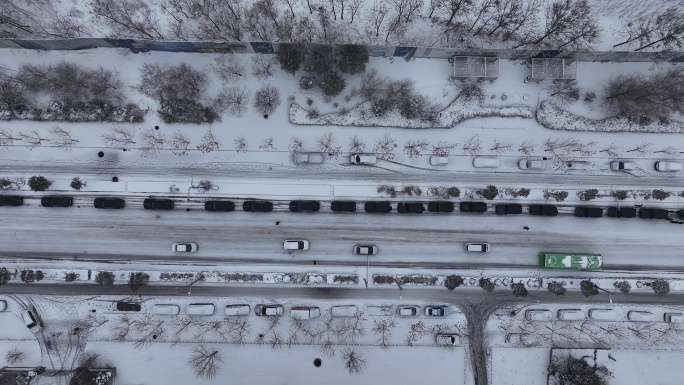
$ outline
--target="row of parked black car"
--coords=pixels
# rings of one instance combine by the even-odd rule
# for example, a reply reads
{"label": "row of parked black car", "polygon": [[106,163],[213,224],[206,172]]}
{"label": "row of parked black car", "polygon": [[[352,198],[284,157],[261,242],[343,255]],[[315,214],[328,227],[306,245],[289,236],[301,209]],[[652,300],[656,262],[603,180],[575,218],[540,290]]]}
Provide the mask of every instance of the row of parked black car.
{"label": "row of parked black car", "polygon": [[[73,205],[73,198],[64,196],[46,196],[41,198],[41,207],[69,207]],[[100,197],[94,199],[94,207],[104,209],[122,209],[125,205],[125,201],[120,198]],[[19,206],[23,205],[23,197],[19,196],[10,196],[0,195],[0,206]]]}

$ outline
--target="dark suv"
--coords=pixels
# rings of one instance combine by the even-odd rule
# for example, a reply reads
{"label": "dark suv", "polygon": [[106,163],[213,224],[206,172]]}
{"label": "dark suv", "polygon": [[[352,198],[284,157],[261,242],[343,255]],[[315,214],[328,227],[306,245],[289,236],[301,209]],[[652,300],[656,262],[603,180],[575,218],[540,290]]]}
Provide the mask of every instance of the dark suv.
{"label": "dark suv", "polygon": [[137,311],[135,312],[141,311],[141,306],[139,303],[131,302],[127,302],[119,301],[121,302],[117,302],[117,310],[120,311]]}
{"label": "dark suv", "polygon": [[521,214],[523,210],[522,205],[518,204],[497,204],[495,207],[495,213],[498,215]]}
{"label": "dark suv", "polygon": [[550,205],[533,204],[529,206],[529,212],[531,215],[542,216],[555,216],[558,214],[558,210],[554,205]]}
{"label": "dark suv", "polygon": [[609,217],[618,218],[632,218],[636,217],[637,213],[636,209],[631,207],[624,207],[620,208],[616,207],[609,207],[607,212],[607,216]]}
{"label": "dark suv", "polygon": [[292,212],[316,212],[320,210],[320,204],[318,201],[308,200],[299,200],[295,201],[291,201],[289,205],[289,210]]}
{"label": "dark suv", "polygon": [[210,211],[229,212],[234,211],[235,207],[234,202],[230,201],[205,201],[205,210]]}
{"label": "dark suv", "polygon": [[441,212],[450,213],[454,211],[454,205],[452,202],[444,201],[438,201],[436,202],[429,202],[428,205],[428,211],[431,212]]}
{"label": "dark suv", "polygon": [[397,208],[399,213],[413,213],[418,214],[422,213],[425,209],[423,204],[418,202],[402,202],[398,204],[398,208]]}
{"label": "dark suv", "polygon": [[483,202],[461,202],[460,205],[460,211],[462,212],[466,212],[483,213],[487,211],[487,204]]}
{"label": "dark suv", "polygon": [[120,198],[98,197],[100,198],[95,198],[94,203],[94,207],[100,209],[123,209],[125,206],[125,201]]}
{"label": "dark suv", "polygon": [[662,209],[642,208],[639,212],[639,217],[643,219],[668,219],[669,214],[667,210]]}
{"label": "dark suv", "polygon": [[603,216],[603,211],[601,208],[595,207],[576,207],[575,210],[574,214],[576,217],[593,218],[599,218]]}
{"label": "dark suv", "polygon": [[272,211],[273,207],[272,203],[268,201],[245,201],[243,204],[243,211],[250,212],[268,212]]}
{"label": "dark suv", "polygon": [[46,207],[69,207],[73,205],[73,198],[69,197],[50,196],[46,196],[41,198],[41,206]]}
{"label": "dark suv", "polygon": [[23,198],[19,196],[12,196],[0,195],[0,206],[21,206],[23,203]]}
{"label": "dark suv", "polygon": [[331,210],[335,212],[355,212],[356,210],[356,203],[353,201],[333,201],[331,204]]}
{"label": "dark suv", "polygon": [[170,210],[174,208],[174,201],[169,199],[145,199],[143,203],[144,209],[153,210]]}
{"label": "dark suv", "polygon": [[388,213],[392,211],[392,207],[390,201],[370,201],[365,203],[365,211],[368,213]]}

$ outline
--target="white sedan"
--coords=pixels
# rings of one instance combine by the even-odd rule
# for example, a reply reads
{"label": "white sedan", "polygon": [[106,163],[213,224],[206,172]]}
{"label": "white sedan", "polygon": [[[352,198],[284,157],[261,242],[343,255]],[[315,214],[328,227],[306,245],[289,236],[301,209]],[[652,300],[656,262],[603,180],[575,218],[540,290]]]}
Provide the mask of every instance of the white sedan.
{"label": "white sedan", "polygon": [[521,159],[518,163],[519,168],[525,170],[542,170],[546,168],[546,161],[542,159]]}
{"label": "white sedan", "polygon": [[174,243],[172,246],[172,251],[177,252],[196,252],[198,249],[198,245],[195,243],[189,242],[191,243]]}
{"label": "white sedan", "polygon": [[357,245],[355,246],[354,247],[354,253],[357,255],[373,255],[378,254],[379,250],[378,246],[372,245]]}
{"label": "white sedan", "polygon": [[298,250],[305,251],[309,249],[309,241],[305,240],[286,240],[284,241],[283,242],[283,246],[284,250],[292,251],[293,250]]}
{"label": "white sedan", "polygon": [[622,161],[612,161],[614,162],[610,162],[610,169],[614,171],[631,171],[636,169],[636,165],[634,162]]}

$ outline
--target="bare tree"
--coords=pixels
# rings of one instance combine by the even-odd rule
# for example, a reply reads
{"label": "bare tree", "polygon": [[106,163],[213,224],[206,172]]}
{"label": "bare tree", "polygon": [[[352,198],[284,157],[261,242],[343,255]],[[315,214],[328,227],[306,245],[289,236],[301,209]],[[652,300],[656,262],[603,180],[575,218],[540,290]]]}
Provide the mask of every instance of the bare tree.
{"label": "bare tree", "polygon": [[219,94],[216,99],[215,104],[219,111],[227,111],[228,114],[237,117],[242,117],[246,111],[248,106],[249,92],[245,87],[239,86],[232,86],[230,87],[225,87]]}
{"label": "bare tree", "polygon": [[246,69],[242,62],[240,55],[232,54],[224,54],[216,57],[213,64],[209,66],[215,74],[219,77],[224,84],[230,83],[238,79],[243,79],[246,75]]}
{"label": "bare tree", "polygon": [[633,152],[637,153],[638,156],[645,156],[649,154],[652,150],[651,149],[653,145],[653,143],[647,142],[642,142],[642,143],[631,149],[626,151],[628,153]]}
{"label": "bare tree", "polygon": [[450,155],[451,150],[452,150],[458,146],[458,144],[451,144],[445,141],[441,141],[436,144],[432,146],[432,153],[435,155],[445,157],[451,156]]}
{"label": "bare tree", "polygon": [[360,10],[361,10],[365,0],[351,0],[349,3],[349,8],[348,6],[350,18],[349,17],[349,22],[351,25],[354,21],[355,16],[359,14]]}
{"label": "bare tree", "polygon": [[411,139],[406,142],[404,146],[404,152],[412,158],[412,157],[420,155],[421,152],[427,150],[429,143],[426,139],[423,138],[419,139]]}
{"label": "bare tree", "polygon": [[[640,74],[622,74],[611,77],[604,85],[604,98],[602,106],[610,112],[635,117],[637,122],[642,125],[647,125],[652,122],[651,115],[662,116],[667,116],[673,112],[684,113],[684,67],[671,67],[667,70],[655,73],[647,77]],[[650,116],[635,116],[639,114]]]}
{"label": "bare tree", "polygon": [[390,345],[390,341],[392,333],[392,329],[397,325],[394,318],[380,318],[374,320],[373,332],[379,335],[377,342],[383,349],[389,349]]}
{"label": "bare tree", "polygon": [[620,152],[622,151],[622,148],[615,146],[612,142],[611,144],[598,151],[599,152],[605,153],[609,158],[616,158],[620,156]]}
{"label": "bare tree", "polygon": [[364,141],[356,135],[352,136],[354,137],[350,137],[349,147],[349,151],[355,153],[364,153],[365,151],[365,141]]}
{"label": "bare tree", "polygon": [[41,146],[43,141],[50,141],[40,136],[40,134],[35,130],[27,133],[21,132],[19,134],[22,141],[27,143],[27,147],[31,148],[35,148]]}
{"label": "bare tree", "polygon": [[587,0],[556,0],[546,6],[544,24],[542,30],[533,37],[514,47],[519,48],[524,46],[563,50],[563,49],[578,50],[591,50],[595,42],[599,39],[601,30],[589,5]]}
{"label": "bare tree", "polygon": [[462,149],[465,154],[469,154],[474,156],[480,154],[482,147],[482,143],[480,139],[479,139],[477,135],[473,135],[465,140],[462,145]]}
{"label": "bare tree", "polygon": [[625,21],[622,25],[622,29],[621,34],[625,40],[614,45],[613,47],[617,47],[625,45],[636,46],[635,51],[640,51],[646,49],[651,49],[661,51],[681,50],[684,46],[684,14],[679,8],[671,7],[666,9],[661,13],[637,13],[635,19]]}
{"label": "bare tree", "polygon": [[558,103],[563,106],[576,101],[579,100],[580,94],[580,90],[578,86],[576,81],[565,81],[559,80],[552,83],[549,90],[550,96],[554,98]]}
{"label": "bare tree", "polygon": [[214,137],[213,133],[210,128],[203,136],[201,143],[197,146],[197,150],[201,151],[203,153],[209,153],[213,151],[218,150],[220,147],[219,143],[215,137]]}
{"label": "bare tree", "polygon": [[518,149],[518,151],[526,155],[531,155],[534,151],[536,147],[536,144],[531,140],[527,140],[523,141]]}
{"label": "bare tree", "polygon": [[57,147],[65,149],[66,151],[70,151],[79,141],[72,138],[70,132],[57,126],[50,129],[49,132],[54,136],[50,141],[51,144]]}
{"label": "bare tree", "polygon": [[171,324],[172,329],[173,327],[173,335],[171,339],[176,343],[180,342],[182,340],[184,333],[188,332],[192,326],[196,323],[195,319],[189,316],[177,316],[172,319]]}
{"label": "bare tree", "polygon": [[338,157],[341,150],[341,146],[335,146],[335,141],[333,137],[333,132],[328,132],[317,139],[318,147],[318,151],[326,153],[331,157]]}
{"label": "bare tree", "polygon": [[17,140],[21,140],[21,138],[19,137],[14,137],[12,132],[11,130],[7,130],[3,128],[0,128],[0,146],[2,147],[9,148],[9,147],[14,145],[14,141]]}
{"label": "bare tree", "polygon": [[294,152],[297,151],[301,151],[303,148],[303,142],[301,138],[295,137],[291,137],[291,142],[289,146],[289,150]]}
{"label": "bare tree", "polygon": [[653,151],[653,153],[661,153],[666,156],[670,157],[674,157],[679,156],[680,152],[679,148],[670,145],[658,151]]}
{"label": "bare tree", "polygon": [[277,72],[275,67],[276,61],[272,56],[268,55],[258,55],[252,57],[252,73],[255,77],[259,79],[264,80],[272,76]]}
{"label": "bare tree", "polygon": [[496,138],[495,138],[493,142],[493,146],[489,149],[497,154],[500,154],[507,151],[512,149],[513,145],[513,143],[502,142]]}
{"label": "bare tree", "polygon": [[270,114],[281,104],[280,93],[278,89],[275,86],[269,85],[263,87],[256,92],[255,96],[254,107],[266,117]]}
{"label": "bare tree", "polygon": [[177,130],[173,135],[169,143],[171,150],[173,154],[181,156],[189,154],[189,148],[190,140],[188,136],[184,134]]}
{"label": "bare tree", "polygon": [[249,147],[248,143],[245,137],[243,136],[238,136],[234,141],[234,147],[236,152],[238,153],[247,151]]}
{"label": "bare tree", "polygon": [[377,153],[379,158],[385,160],[393,160],[395,155],[394,152],[397,145],[396,141],[391,137],[389,133],[385,133],[382,137],[377,140],[373,149],[373,152]]}
{"label": "bare tree", "polygon": [[132,0],[91,0],[90,5],[92,14],[106,25],[111,28],[115,37],[140,38],[155,40],[164,40],[164,36],[161,33],[161,27],[155,12],[146,3]]}
{"label": "bare tree", "polygon": [[119,317],[116,324],[112,325],[111,330],[113,332],[115,341],[120,342],[125,342],[131,330],[132,325],[132,321],[129,317],[127,313]]}
{"label": "bare tree", "polygon": [[134,140],[135,136],[135,132],[130,128],[118,127],[113,127],[109,133],[102,134],[102,138],[106,146],[127,149],[131,145],[136,143]]}
{"label": "bare tree", "polygon": [[342,358],[344,362],[345,369],[347,369],[350,374],[360,374],[365,368],[366,364],[364,359],[362,355],[351,349],[344,349],[342,354]]}
{"label": "bare tree", "polygon": [[141,138],[141,146],[138,148],[141,152],[141,156],[148,156],[158,154],[163,147],[165,140],[165,135],[160,131],[150,128],[150,129],[143,131],[140,136]]}
{"label": "bare tree", "polygon": [[13,348],[7,352],[5,357],[6,361],[9,365],[13,365],[22,363],[25,358],[25,353],[17,348]]}
{"label": "bare tree", "polygon": [[263,149],[267,150],[265,151],[277,150],[273,143],[274,140],[273,137],[270,137],[262,139],[262,143],[259,146],[259,148]]}
{"label": "bare tree", "polygon": [[203,345],[193,348],[193,353],[189,360],[189,362],[198,378],[202,377],[210,379],[216,376],[222,362],[222,356],[220,352],[214,348],[210,349]]}
{"label": "bare tree", "polygon": [[372,32],[377,39],[380,33],[380,30],[383,25],[386,18],[389,13],[389,9],[384,1],[376,0],[373,6],[369,11],[368,18],[372,27]]}
{"label": "bare tree", "polygon": [[593,141],[591,142],[585,142],[587,143],[582,142],[578,143],[572,150],[573,152],[577,152],[580,156],[584,157],[588,157],[593,155],[597,152],[593,148],[593,146],[597,143]]}
{"label": "bare tree", "polygon": [[228,330],[234,344],[240,345],[244,344],[251,330],[248,317],[231,317],[226,320]]}

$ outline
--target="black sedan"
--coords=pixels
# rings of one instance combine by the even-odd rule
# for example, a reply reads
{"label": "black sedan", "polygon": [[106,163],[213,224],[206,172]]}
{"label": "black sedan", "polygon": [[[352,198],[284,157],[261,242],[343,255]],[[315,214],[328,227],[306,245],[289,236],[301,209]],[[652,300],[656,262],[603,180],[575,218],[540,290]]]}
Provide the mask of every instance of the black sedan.
{"label": "black sedan", "polygon": [[143,203],[144,209],[153,210],[170,210],[174,208],[174,201],[169,199],[145,199]]}
{"label": "black sedan", "polygon": [[544,205],[534,204],[529,206],[529,212],[531,215],[542,216],[555,216],[558,214],[558,210],[555,206],[551,205]]}
{"label": "black sedan", "polygon": [[205,210],[208,211],[229,212],[234,211],[235,207],[234,202],[230,201],[206,201],[205,204]]}
{"label": "black sedan", "polygon": [[388,213],[392,211],[392,207],[390,201],[370,201],[365,203],[365,211],[368,213]]}
{"label": "black sedan", "polygon": [[122,198],[104,197],[99,197],[94,200],[94,207],[100,209],[123,209],[125,206],[125,202]]}
{"label": "black sedan", "polygon": [[450,213],[454,211],[454,205],[452,202],[444,201],[437,201],[435,202],[429,202],[428,205],[428,211],[431,212],[443,212]]}
{"label": "black sedan", "polygon": [[318,201],[310,200],[299,200],[295,201],[291,201],[289,205],[289,210],[292,212],[316,212],[320,210],[320,204]]}
{"label": "black sedan", "polygon": [[637,212],[635,208],[629,207],[621,207],[623,208],[615,207],[609,207],[607,213],[607,217],[620,218],[633,218],[637,216]]}
{"label": "black sedan", "polygon": [[495,213],[498,215],[521,214],[523,210],[522,205],[518,204],[499,204],[495,206]]}
{"label": "black sedan", "polygon": [[639,212],[639,217],[643,219],[668,219],[669,214],[667,210],[662,209],[642,208]]}
{"label": "black sedan", "polygon": [[574,214],[576,217],[591,218],[599,218],[603,216],[603,211],[601,208],[595,207],[576,207],[575,210]]}
{"label": "black sedan", "polygon": [[353,201],[333,201],[331,204],[331,210],[335,212],[355,212],[356,210],[356,203]]}
{"label": "black sedan", "polygon": [[131,302],[127,302],[119,301],[121,302],[117,302],[117,310],[120,311],[134,311],[136,312],[141,311],[141,306],[139,303]]}
{"label": "black sedan", "polygon": [[461,202],[460,205],[460,212],[464,212],[483,213],[487,211],[487,204],[483,202]]}
{"label": "black sedan", "polygon": [[49,196],[41,197],[41,207],[69,207],[73,205],[73,198],[71,197]]}
{"label": "black sedan", "polygon": [[413,213],[418,214],[422,213],[425,209],[423,204],[418,202],[402,202],[398,204],[398,208],[397,208],[399,213]]}
{"label": "black sedan", "polygon": [[0,206],[21,206],[23,203],[23,198],[19,196],[14,196],[0,195]]}
{"label": "black sedan", "polygon": [[272,211],[273,207],[272,203],[268,201],[245,201],[243,204],[243,211],[250,212],[268,212]]}

